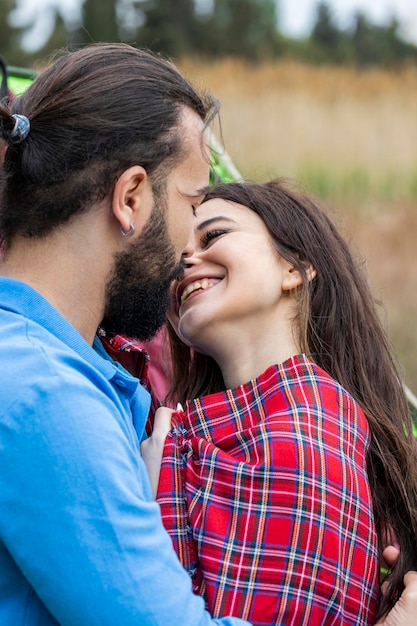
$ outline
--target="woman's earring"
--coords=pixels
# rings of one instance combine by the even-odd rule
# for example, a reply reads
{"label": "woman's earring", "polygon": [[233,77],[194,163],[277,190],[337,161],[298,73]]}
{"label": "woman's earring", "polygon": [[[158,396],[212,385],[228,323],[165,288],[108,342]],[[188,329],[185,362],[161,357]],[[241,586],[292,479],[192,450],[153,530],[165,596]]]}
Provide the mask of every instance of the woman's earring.
{"label": "woman's earring", "polygon": [[130,227],[128,232],[125,232],[120,226],[120,231],[122,235],[122,236],[126,238],[134,236],[135,230],[134,226],[131,222]]}

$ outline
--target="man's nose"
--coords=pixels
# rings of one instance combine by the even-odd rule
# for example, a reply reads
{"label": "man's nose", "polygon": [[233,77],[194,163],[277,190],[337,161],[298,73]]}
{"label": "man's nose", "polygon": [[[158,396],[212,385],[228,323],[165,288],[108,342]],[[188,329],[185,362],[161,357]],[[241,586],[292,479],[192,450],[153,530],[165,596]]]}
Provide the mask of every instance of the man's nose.
{"label": "man's nose", "polygon": [[184,248],[181,256],[184,264],[184,267],[190,267],[192,264],[191,260],[193,257],[195,253],[195,247],[194,232],[192,231],[189,236],[188,241],[185,247]]}

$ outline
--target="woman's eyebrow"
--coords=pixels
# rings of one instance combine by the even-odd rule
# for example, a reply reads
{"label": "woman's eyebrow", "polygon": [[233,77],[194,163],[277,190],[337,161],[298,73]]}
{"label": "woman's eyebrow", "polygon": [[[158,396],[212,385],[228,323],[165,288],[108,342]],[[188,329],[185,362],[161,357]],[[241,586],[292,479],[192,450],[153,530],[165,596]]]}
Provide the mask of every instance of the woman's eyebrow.
{"label": "woman's eyebrow", "polygon": [[216,216],[205,220],[196,226],[196,231],[199,232],[208,226],[210,226],[212,223],[220,221],[224,221],[234,223],[236,221],[231,218],[224,216]]}
{"label": "woman's eyebrow", "polygon": [[179,194],[185,197],[198,199],[199,198],[204,198],[208,190],[208,186],[203,186],[203,187],[196,189],[194,192],[190,193],[186,191],[181,191],[177,186],[177,190]]}

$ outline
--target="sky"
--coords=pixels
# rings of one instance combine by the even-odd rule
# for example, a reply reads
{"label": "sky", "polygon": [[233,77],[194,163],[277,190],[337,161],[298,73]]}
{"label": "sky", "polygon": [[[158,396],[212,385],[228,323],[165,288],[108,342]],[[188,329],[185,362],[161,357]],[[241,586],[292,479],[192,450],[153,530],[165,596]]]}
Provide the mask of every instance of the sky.
{"label": "sky", "polygon": [[[355,12],[359,10],[367,16],[373,24],[387,24],[394,15],[401,25],[401,32],[404,37],[417,45],[417,0],[327,0],[337,24],[341,28],[348,27]],[[78,12],[82,0],[20,0],[21,9],[15,12],[16,23],[34,24],[33,28],[29,36],[24,43],[28,49],[35,49],[40,47],[49,34],[52,23],[45,18],[41,20],[36,19],[38,15],[42,15],[42,9],[52,5],[59,6],[69,20],[74,19]],[[315,19],[318,0],[277,0],[279,11],[279,22],[281,30],[286,34],[292,37],[301,37],[308,34]],[[203,5],[209,5],[214,0],[197,0]]]}

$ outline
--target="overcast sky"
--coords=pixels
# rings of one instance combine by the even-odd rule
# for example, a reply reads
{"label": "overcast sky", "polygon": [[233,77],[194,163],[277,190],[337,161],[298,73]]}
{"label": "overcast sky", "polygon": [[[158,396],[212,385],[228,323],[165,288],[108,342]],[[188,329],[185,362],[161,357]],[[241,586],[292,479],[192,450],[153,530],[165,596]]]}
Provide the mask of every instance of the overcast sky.
{"label": "overcast sky", "polygon": [[[372,22],[384,24],[388,22],[392,16],[396,17],[401,24],[403,37],[417,44],[417,0],[327,0],[337,24],[341,27],[348,26],[356,10],[360,10],[366,14]],[[78,14],[81,0],[20,0],[21,9],[16,12],[17,21],[35,25],[29,37],[25,42],[26,47],[33,49],[38,48],[49,35],[52,24],[46,17],[41,20],[36,18],[42,14],[42,9],[52,5],[62,7],[69,20]],[[291,37],[303,36],[309,33],[316,14],[318,0],[276,0],[279,7],[279,18],[280,28]],[[203,5],[209,5],[214,0],[197,0]]]}

